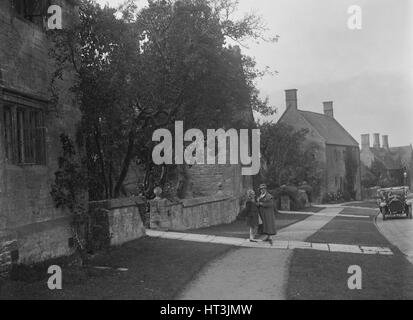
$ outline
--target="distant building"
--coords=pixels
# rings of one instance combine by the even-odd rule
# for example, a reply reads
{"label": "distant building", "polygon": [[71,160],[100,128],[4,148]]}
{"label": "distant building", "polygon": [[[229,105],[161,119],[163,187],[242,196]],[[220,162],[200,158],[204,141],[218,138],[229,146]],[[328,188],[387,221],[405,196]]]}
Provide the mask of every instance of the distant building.
{"label": "distant building", "polygon": [[70,225],[71,220],[68,214],[56,208],[50,194],[51,188],[58,165],[58,158],[61,154],[61,144],[59,138],[60,133],[74,134],[76,123],[80,120],[80,113],[74,96],[70,89],[72,81],[58,81],[56,89],[59,90],[58,114],[52,109],[50,86],[51,75],[55,67],[48,57],[50,44],[46,36],[45,23],[48,5],[57,4],[61,6],[63,15],[62,23],[64,28],[76,18],[75,2],[71,0],[41,1],[2,0],[0,4],[0,272],[11,263],[30,263],[70,253],[71,234]]}
{"label": "distant building", "polygon": [[388,135],[382,135],[382,146],[380,143],[380,134],[376,133],[373,136],[373,146],[370,146],[370,134],[363,134],[361,137],[362,144],[361,153],[361,161],[367,168],[371,169],[373,162],[378,161],[386,170],[386,178],[392,185],[406,185],[412,188],[413,184],[412,173],[413,175],[413,150],[412,145],[396,147],[389,147],[389,139]]}
{"label": "distant building", "polygon": [[[334,117],[333,102],[324,102],[324,114],[317,113],[298,109],[297,96],[297,89],[286,90],[286,110],[279,121],[287,124],[298,130],[303,129],[309,129],[306,139],[305,148],[312,148],[314,157],[317,161],[324,174],[322,179],[320,197],[324,197],[326,193],[335,193],[339,191],[345,192],[347,183],[353,182],[351,188],[354,193],[353,197],[358,200],[361,198],[360,152],[358,143],[340,124]],[[354,161],[356,166],[351,169],[354,173],[349,180],[350,170],[346,161],[350,156]]]}

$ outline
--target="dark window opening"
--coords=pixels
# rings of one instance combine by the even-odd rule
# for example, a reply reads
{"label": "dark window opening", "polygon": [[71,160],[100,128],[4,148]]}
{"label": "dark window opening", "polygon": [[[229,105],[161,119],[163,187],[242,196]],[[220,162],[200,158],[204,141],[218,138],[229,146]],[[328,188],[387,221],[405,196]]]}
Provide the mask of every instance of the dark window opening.
{"label": "dark window opening", "polygon": [[12,159],[13,151],[13,132],[12,127],[13,129],[12,122],[12,111],[10,107],[5,107],[4,110],[4,133],[5,153],[6,159]]}
{"label": "dark window opening", "polygon": [[51,0],[11,0],[13,8],[16,14],[40,26],[44,26],[44,20],[47,15],[47,9],[51,4]]}
{"label": "dark window opening", "polygon": [[45,131],[43,110],[19,106],[6,106],[4,109],[3,120],[4,118],[4,128],[5,154],[8,162],[14,164],[37,164],[42,165],[46,163]]}

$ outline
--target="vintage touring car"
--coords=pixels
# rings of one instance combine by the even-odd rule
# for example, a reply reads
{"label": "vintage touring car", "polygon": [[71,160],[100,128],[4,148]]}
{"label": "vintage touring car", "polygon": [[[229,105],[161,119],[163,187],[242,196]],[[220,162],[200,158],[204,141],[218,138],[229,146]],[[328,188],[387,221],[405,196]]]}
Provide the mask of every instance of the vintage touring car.
{"label": "vintage touring car", "polygon": [[383,216],[383,220],[386,220],[388,217],[405,216],[410,219],[412,219],[412,209],[413,199],[408,200],[409,188],[407,187],[395,187],[391,188],[385,188],[377,190],[378,196],[378,204],[381,212]]}

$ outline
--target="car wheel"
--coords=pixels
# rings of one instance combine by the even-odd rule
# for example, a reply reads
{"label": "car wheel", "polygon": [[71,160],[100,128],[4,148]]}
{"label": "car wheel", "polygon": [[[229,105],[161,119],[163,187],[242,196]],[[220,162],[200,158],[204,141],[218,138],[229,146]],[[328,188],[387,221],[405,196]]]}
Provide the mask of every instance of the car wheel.
{"label": "car wheel", "polygon": [[386,213],[385,215],[386,210],[383,208],[381,208],[380,211],[383,217],[383,221],[387,220],[386,219]]}

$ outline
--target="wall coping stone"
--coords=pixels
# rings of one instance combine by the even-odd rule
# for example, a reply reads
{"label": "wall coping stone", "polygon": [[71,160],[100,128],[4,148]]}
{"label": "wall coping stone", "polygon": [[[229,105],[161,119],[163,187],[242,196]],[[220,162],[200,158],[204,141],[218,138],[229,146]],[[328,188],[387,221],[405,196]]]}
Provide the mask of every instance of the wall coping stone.
{"label": "wall coping stone", "polygon": [[6,230],[0,230],[0,238],[1,242],[0,243],[4,241],[4,242],[8,241],[12,241],[17,239],[17,233],[14,231],[9,230],[5,229]]}
{"label": "wall coping stone", "polygon": [[224,201],[222,200],[227,200],[233,198],[235,199],[235,197],[226,195],[215,195],[213,196],[201,197],[190,199],[185,199],[181,200],[183,207],[190,207],[197,206],[197,205],[210,203]]}
{"label": "wall coping stone", "polygon": [[145,202],[144,197],[139,196],[135,196],[133,197],[123,198],[113,199],[98,201],[93,201],[89,202],[89,207],[91,208],[95,207],[104,208],[109,210],[135,206],[137,206],[137,204],[144,204]]}
{"label": "wall coping stone", "polygon": [[155,200],[155,199],[150,201],[153,203],[163,203],[163,206],[167,207],[171,207],[177,205],[181,205],[185,208],[198,206],[204,204],[219,202],[226,200],[232,200],[236,199],[236,197],[231,195],[215,195],[213,196],[207,196],[188,199],[182,199],[178,201],[171,201],[167,199]]}

